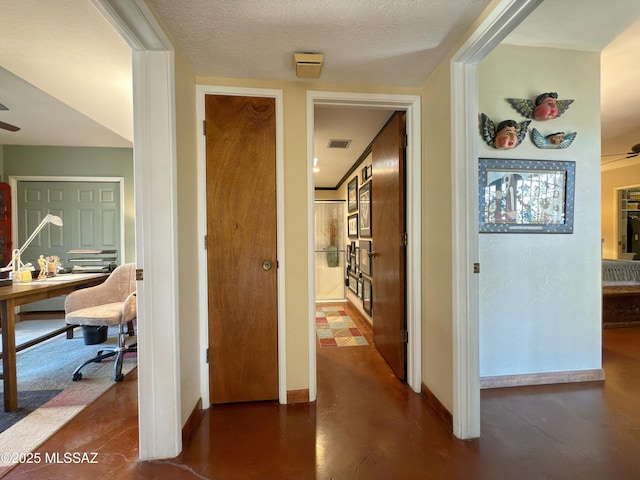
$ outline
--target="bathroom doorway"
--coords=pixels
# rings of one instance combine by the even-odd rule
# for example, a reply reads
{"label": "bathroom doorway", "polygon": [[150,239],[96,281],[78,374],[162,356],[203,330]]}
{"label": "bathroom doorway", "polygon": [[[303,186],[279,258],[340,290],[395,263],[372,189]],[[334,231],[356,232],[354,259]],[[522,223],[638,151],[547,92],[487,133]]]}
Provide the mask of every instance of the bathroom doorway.
{"label": "bathroom doorway", "polygon": [[344,220],[346,216],[345,201],[315,200],[315,278],[316,302],[333,302],[346,300],[345,272],[346,268],[345,256],[346,250]]}

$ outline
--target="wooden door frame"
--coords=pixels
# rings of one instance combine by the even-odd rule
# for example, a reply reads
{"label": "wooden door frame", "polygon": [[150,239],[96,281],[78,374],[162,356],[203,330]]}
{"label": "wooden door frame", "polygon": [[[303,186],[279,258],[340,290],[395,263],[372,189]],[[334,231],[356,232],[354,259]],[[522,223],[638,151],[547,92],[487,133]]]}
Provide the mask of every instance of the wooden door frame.
{"label": "wooden door frame", "polygon": [[[283,404],[287,403],[286,366],[286,339],[285,266],[284,195],[284,155],[283,144],[284,140],[283,107],[283,91],[278,89],[247,88],[204,85],[196,85],[196,105],[197,125],[202,126],[205,119],[205,95],[226,95],[275,98],[276,107],[276,179],[277,253],[278,267],[277,271],[278,359],[278,377],[279,403]],[[200,325],[201,352],[208,348],[208,286],[207,269],[200,269],[200,303],[199,307],[201,320]],[[206,205],[206,138],[200,129],[198,137],[198,189],[198,205]],[[202,405],[210,405],[209,384],[209,364],[203,363],[200,374]],[[203,239],[207,233],[207,212],[205,207],[198,212],[198,237]],[[207,252],[202,241],[198,253],[198,261],[200,265],[207,265]]]}
{"label": "wooden door frame", "polygon": [[[126,243],[125,232],[125,217],[124,212],[125,208],[124,185],[124,177],[89,177],[81,176],[77,177],[69,176],[41,176],[15,175],[8,178],[11,189],[11,199],[14,210],[17,206],[17,187],[19,182],[39,181],[40,182],[60,182],[93,183],[118,183],[120,192],[119,196],[120,206],[120,262],[125,264],[125,247]],[[18,215],[12,215],[11,219],[12,225],[12,245],[18,245]]]}
{"label": "wooden door frame", "polygon": [[374,94],[321,91],[307,91],[307,158],[308,226],[308,254],[309,288],[308,292],[309,390],[309,401],[315,401],[317,394],[317,377],[315,323],[315,279],[312,274],[315,270],[314,242],[315,237],[314,210],[313,148],[314,142],[314,105],[330,105],[347,107],[376,108],[382,107],[406,112],[406,131],[408,138],[406,153],[406,226],[409,239],[406,254],[406,310],[409,341],[407,348],[407,383],[414,392],[420,393],[422,386],[422,318],[421,287],[422,283],[421,234],[422,225],[421,220],[421,97],[416,95]]}

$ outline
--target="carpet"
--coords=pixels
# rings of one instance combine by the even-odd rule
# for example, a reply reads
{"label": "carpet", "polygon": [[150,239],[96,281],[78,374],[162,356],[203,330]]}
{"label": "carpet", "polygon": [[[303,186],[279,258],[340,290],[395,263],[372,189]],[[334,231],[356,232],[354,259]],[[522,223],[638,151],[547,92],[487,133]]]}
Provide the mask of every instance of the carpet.
{"label": "carpet", "polygon": [[[107,341],[93,345],[85,345],[81,327],[74,330],[74,339],[69,339],[63,334],[17,353],[17,369],[19,408],[12,412],[0,411],[0,468],[0,477],[16,463],[10,454],[24,454],[34,450],[78,413],[114,385],[114,357],[83,367],[83,380],[72,382],[72,372],[79,364],[97,354],[98,350],[113,348],[117,342],[117,327],[110,327]],[[28,339],[64,325],[64,320],[27,320],[16,324],[16,345]],[[136,367],[137,357],[135,351],[124,356],[123,371],[125,375]],[[135,342],[135,337],[127,337],[127,344]]]}
{"label": "carpet", "polygon": [[316,330],[319,343],[323,347],[333,347],[362,346],[369,344],[348,314],[340,307],[319,307],[316,312]]}

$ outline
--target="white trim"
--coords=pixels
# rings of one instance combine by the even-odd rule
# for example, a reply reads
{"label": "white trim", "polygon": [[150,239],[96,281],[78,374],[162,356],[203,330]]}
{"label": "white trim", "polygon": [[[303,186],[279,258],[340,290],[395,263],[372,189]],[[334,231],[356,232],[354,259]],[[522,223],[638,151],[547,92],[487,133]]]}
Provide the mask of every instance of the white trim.
{"label": "white trim", "polygon": [[136,212],[136,267],[144,269],[144,281],[137,281],[138,301],[138,383],[140,444],[139,449],[141,459],[173,458],[182,450],[181,432],[182,424],[181,413],[179,312],[178,277],[177,207],[175,123],[175,100],[174,60],[172,51],[133,51],[134,119],[134,167]]}
{"label": "white trim", "polygon": [[[81,176],[77,177],[69,176],[41,176],[15,175],[8,178],[11,191],[11,204],[17,207],[17,187],[19,182],[28,181],[59,182],[72,182],[119,183],[120,197],[120,210],[119,214],[120,218],[120,262],[125,263],[126,252],[125,249],[126,242],[125,229],[124,177],[93,177]],[[12,245],[18,245],[18,215],[13,215],[11,220],[12,226]]]}
{"label": "white trim", "polygon": [[[206,232],[206,138],[202,133],[202,126],[205,119],[205,98],[206,94],[263,97],[274,98],[276,103],[276,176],[277,220],[277,248],[278,268],[277,272],[278,292],[278,361],[279,403],[287,404],[286,360],[285,248],[284,201],[284,149],[283,90],[200,85],[196,85],[196,110],[198,130],[198,201],[200,208],[198,214],[198,238],[202,239],[198,252],[198,261],[200,265],[207,265],[207,253],[204,247],[204,239]],[[205,406],[209,406],[209,369],[203,354],[208,346],[208,322],[207,271],[201,268],[199,281],[200,299],[200,334],[202,357],[200,376],[202,401]]]}
{"label": "white trim", "polygon": [[173,47],[152,13],[143,0],[89,0],[123,38],[133,50],[142,51],[171,51]]}
{"label": "white trim", "polygon": [[144,281],[137,282],[138,300],[138,386],[139,454],[141,460],[176,457],[181,451],[181,400],[178,314],[179,310],[177,220],[175,89],[173,47],[143,0],[90,0],[132,48],[133,111],[134,123],[134,185],[136,232],[136,266],[144,270]]}
{"label": "white trim", "polygon": [[453,391],[453,426],[455,435],[462,439],[478,437],[480,433],[480,414],[478,276],[473,273],[473,264],[479,260],[478,241],[478,222],[477,121],[478,115],[477,64],[498,44],[530,13],[540,4],[542,0],[502,0],[481,24],[451,60],[451,131],[456,133],[451,139],[452,209],[452,265],[453,279],[452,283]]}
{"label": "white trim", "polygon": [[315,282],[313,273],[315,269],[314,240],[315,236],[314,211],[313,152],[314,120],[314,105],[335,105],[353,107],[390,108],[406,112],[407,133],[409,142],[406,151],[406,199],[407,231],[409,238],[406,261],[407,265],[407,326],[410,340],[407,349],[407,383],[415,392],[420,393],[422,380],[421,289],[422,276],[421,269],[421,145],[421,100],[419,96],[407,95],[355,93],[319,91],[307,91],[307,158],[308,220],[308,260],[309,282],[308,298],[309,364],[309,393],[310,401],[315,401],[317,394],[316,350],[315,327]]}

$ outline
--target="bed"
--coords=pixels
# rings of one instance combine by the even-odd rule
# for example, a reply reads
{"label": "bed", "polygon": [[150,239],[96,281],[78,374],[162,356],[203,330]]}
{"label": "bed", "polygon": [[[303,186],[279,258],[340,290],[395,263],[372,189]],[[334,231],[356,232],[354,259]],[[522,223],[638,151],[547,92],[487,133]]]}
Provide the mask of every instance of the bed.
{"label": "bed", "polygon": [[602,308],[603,328],[633,327],[640,326],[640,261],[602,259],[602,283],[603,287]]}

